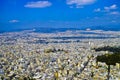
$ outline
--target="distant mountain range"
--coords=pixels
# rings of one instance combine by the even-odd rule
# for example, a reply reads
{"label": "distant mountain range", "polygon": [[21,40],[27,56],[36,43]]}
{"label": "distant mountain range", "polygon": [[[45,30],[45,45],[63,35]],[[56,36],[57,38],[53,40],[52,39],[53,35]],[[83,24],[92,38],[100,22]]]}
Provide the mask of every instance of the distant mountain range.
{"label": "distant mountain range", "polygon": [[41,27],[43,28],[39,27],[34,28],[20,29],[8,29],[0,30],[0,33],[9,32],[21,31],[28,30],[34,30],[34,32],[48,33],[57,32],[63,32],[68,30],[72,31],[77,30],[84,30],[88,29],[93,30],[99,30],[112,31],[120,31],[120,26],[117,26],[113,27],[115,26],[110,27],[104,26],[90,26],[92,27],[87,27],[73,28],[50,28],[44,27],[46,28]]}

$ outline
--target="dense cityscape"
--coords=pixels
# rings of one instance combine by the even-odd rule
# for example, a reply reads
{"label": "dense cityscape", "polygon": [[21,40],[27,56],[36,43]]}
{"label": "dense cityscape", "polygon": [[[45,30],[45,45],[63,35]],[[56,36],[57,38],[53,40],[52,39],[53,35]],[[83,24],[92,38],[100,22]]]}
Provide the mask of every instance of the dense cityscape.
{"label": "dense cityscape", "polygon": [[[27,30],[25,31],[15,32],[11,32],[1,33],[0,36],[0,80],[106,80],[107,78],[107,67],[108,67],[105,63],[101,62],[96,63],[96,58],[98,55],[102,55],[108,53],[112,53],[108,51],[101,51],[97,52],[93,49],[96,48],[107,46],[115,46],[119,47],[120,45],[120,32],[118,31],[113,31],[93,30],[85,30],[67,31],[63,32],[47,33],[42,33],[34,32],[34,30]],[[111,66],[110,77],[109,75],[110,80],[120,80],[120,68],[119,63],[115,63],[117,64],[115,66]]]}

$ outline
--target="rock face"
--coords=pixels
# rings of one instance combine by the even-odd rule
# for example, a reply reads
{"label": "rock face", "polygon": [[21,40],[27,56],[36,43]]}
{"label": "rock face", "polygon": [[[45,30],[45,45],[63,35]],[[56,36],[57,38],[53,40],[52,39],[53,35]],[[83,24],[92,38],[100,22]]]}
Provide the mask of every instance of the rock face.
{"label": "rock face", "polygon": [[[96,63],[96,57],[97,55],[101,55],[105,53],[104,51],[100,52],[95,52],[95,51],[91,49],[94,48],[107,45],[112,46],[117,45],[115,46],[120,46],[120,38],[119,36],[120,32],[102,31],[93,31],[88,31],[65,32],[51,33],[45,33],[25,32],[20,32],[6,33],[0,34],[0,80],[3,79],[8,80],[6,79],[15,80],[56,80],[84,80],[82,79],[91,80],[105,80],[107,77],[107,65],[103,63]],[[111,75],[111,80],[115,80],[120,79],[119,72],[119,64],[116,65],[111,67],[111,72],[110,77]],[[89,32],[90,33],[95,33],[93,34],[82,34],[83,32],[85,33]]]}

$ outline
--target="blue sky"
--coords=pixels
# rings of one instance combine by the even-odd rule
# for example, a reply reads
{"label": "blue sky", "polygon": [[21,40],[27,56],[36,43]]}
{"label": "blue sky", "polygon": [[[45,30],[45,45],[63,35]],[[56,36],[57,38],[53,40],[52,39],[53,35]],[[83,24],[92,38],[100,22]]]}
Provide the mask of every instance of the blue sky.
{"label": "blue sky", "polygon": [[120,23],[120,0],[0,0],[0,30],[9,29],[29,28],[40,27],[56,27],[54,28],[61,27],[70,27],[77,28],[95,26],[105,26],[114,25],[112,26],[118,25],[119,27]]}

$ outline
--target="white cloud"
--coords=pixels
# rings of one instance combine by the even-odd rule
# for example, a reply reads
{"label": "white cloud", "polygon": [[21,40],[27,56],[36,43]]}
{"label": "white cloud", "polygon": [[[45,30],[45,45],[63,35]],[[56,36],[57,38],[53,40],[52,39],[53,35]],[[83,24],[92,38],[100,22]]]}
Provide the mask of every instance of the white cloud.
{"label": "white cloud", "polygon": [[71,8],[75,8],[73,6],[69,6]]}
{"label": "white cloud", "polygon": [[114,12],[109,12],[111,13],[109,14],[116,15],[120,14],[118,11],[112,11]]}
{"label": "white cloud", "polygon": [[36,2],[29,2],[23,7],[32,8],[43,8],[48,7],[52,5],[52,3],[48,1],[38,1]]}
{"label": "white cloud", "polygon": [[117,5],[113,4],[115,5],[110,6],[111,9],[117,9]]}
{"label": "white cloud", "polygon": [[115,4],[112,5],[108,7],[104,7],[103,9],[98,8],[93,10],[95,11],[93,12],[103,12],[109,14],[114,14],[115,15],[120,14],[117,10],[117,5]]}
{"label": "white cloud", "polygon": [[15,23],[19,22],[19,20],[10,20],[9,23]]}
{"label": "white cloud", "polygon": [[76,8],[85,8],[83,6],[77,5]]}
{"label": "white cloud", "polygon": [[113,10],[117,9],[117,5],[115,4],[112,5],[108,7],[104,7],[104,10],[107,11]]}
{"label": "white cloud", "polygon": [[82,6],[92,4],[97,0],[67,0],[66,4],[67,3],[69,5],[74,5],[75,4],[77,6]]}
{"label": "white cloud", "polygon": [[113,20],[110,22],[115,23],[118,21]]}
{"label": "white cloud", "polygon": [[101,10],[102,9],[98,8],[93,11],[95,12],[100,12]]}
{"label": "white cloud", "polygon": [[117,7],[117,6],[118,5],[114,4],[108,7],[104,7],[104,11],[107,12],[109,13],[107,14],[114,15],[119,15],[120,13],[119,11],[116,11]]}

